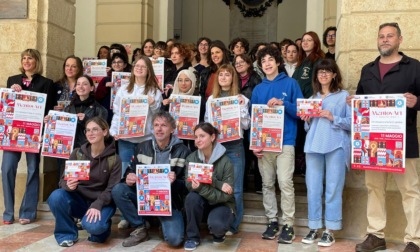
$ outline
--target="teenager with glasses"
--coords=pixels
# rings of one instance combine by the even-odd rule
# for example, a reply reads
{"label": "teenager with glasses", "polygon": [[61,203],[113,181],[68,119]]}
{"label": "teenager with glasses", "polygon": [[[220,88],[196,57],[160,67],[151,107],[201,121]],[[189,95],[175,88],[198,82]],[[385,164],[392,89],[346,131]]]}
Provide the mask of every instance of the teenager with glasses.
{"label": "teenager with glasses", "polygon": [[329,58],[335,60],[335,50],[336,36],[337,28],[332,26],[326,29],[323,34],[323,43],[326,48],[327,46],[327,52],[325,55],[326,58]]}

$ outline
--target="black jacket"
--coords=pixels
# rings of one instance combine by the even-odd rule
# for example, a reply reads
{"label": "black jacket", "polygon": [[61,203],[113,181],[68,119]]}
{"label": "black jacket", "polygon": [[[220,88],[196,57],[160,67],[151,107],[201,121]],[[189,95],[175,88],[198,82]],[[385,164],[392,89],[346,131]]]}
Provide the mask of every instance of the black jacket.
{"label": "black jacket", "polygon": [[239,84],[238,82],[240,93],[242,94],[248,98],[250,101],[252,94],[252,92],[255,86],[259,84],[262,81],[260,76],[255,72],[253,71],[250,76],[248,81],[242,88],[242,83],[240,77],[239,80]]}
{"label": "black jacket", "polygon": [[407,108],[406,121],[406,158],[419,158],[419,148],[416,125],[417,119],[417,111],[420,110],[420,62],[417,60],[409,57],[400,52],[402,57],[401,61],[386,73],[382,81],[381,82],[379,67],[379,57],[374,61],[369,63],[362,68],[360,80],[357,87],[356,94],[382,94],[411,93],[417,97],[417,104],[412,108]]}
{"label": "black jacket", "polygon": [[34,74],[32,77],[32,80],[29,86],[24,85],[22,79],[28,77],[24,74],[20,74],[13,76],[9,77],[7,81],[7,88],[11,88],[12,84],[17,84],[21,86],[24,91],[36,92],[40,93],[47,94],[46,104],[45,109],[44,115],[48,114],[48,110],[53,110],[55,105],[57,105],[55,90],[53,81],[38,74]]}

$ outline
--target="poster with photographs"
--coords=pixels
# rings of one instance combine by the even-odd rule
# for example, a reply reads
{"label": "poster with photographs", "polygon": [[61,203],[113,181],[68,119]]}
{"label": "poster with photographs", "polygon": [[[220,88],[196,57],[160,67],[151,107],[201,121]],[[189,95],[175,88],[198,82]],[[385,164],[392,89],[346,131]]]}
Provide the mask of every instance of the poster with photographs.
{"label": "poster with photographs", "polygon": [[154,72],[156,77],[158,81],[159,87],[160,87],[162,91],[164,88],[163,83],[164,85],[164,64],[165,58],[163,57],[159,57],[156,59],[155,59],[151,57],[149,59],[151,60]]}
{"label": "poster with photographs", "polygon": [[149,107],[148,100],[148,96],[142,95],[135,98],[122,98],[119,105],[120,113],[118,133],[118,138],[124,138],[139,137],[144,136],[147,118]]}
{"label": "poster with photographs", "polygon": [[137,180],[136,185],[137,189],[138,209],[138,215],[157,216],[172,216],[171,197],[171,184],[168,175],[170,171],[170,164],[156,164],[154,165],[137,165],[136,170]]}
{"label": "poster with photographs", "polygon": [[208,184],[212,184],[213,166],[212,164],[195,163],[191,162],[188,165],[188,174],[187,181],[191,181],[190,182],[194,179],[199,182],[202,183]]}
{"label": "poster with photographs", "polygon": [[1,88],[0,93],[1,100],[0,107],[0,150],[14,151],[35,153],[39,153],[41,145],[41,136],[46,100],[46,94],[24,91],[16,92],[11,89]]}
{"label": "poster with photographs", "polygon": [[306,99],[298,98],[297,101],[297,116],[301,116],[318,117],[320,116],[320,112],[322,109],[322,99]]}
{"label": "poster with photographs", "polygon": [[75,139],[76,130],[77,124],[77,116],[78,115],[64,112],[52,111],[50,110],[48,114],[48,120],[44,128],[43,144],[42,147],[41,155],[46,156],[59,158],[68,159],[73,150],[73,146]]}
{"label": "poster with photographs", "polygon": [[95,60],[84,60],[83,63],[83,68],[84,72],[83,73],[91,77],[94,83],[96,89],[101,80],[107,76],[108,75],[106,70],[107,66],[107,60],[105,59],[99,59]]}
{"label": "poster with photographs", "polygon": [[175,134],[181,139],[188,139],[192,140],[195,139],[194,132],[195,126],[199,123],[200,109],[201,101],[201,97],[199,96],[175,95],[173,93],[170,98],[170,105],[169,112],[176,122],[176,127]]}
{"label": "poster with photographs", "polygon": [[68,160],[65,162],[64,179],[65,180],[69,180],[67,179],[74,178],[80,180],[89,180],[90,178],[90,161],[88,160]]}
{"label": "poster with photographs", "polygon": [[240,126],[240,109],[239,100],[237,96],[231,96],[229,97],[220,98],[209,100],[207,109],[209,118],[209,122],[216,128],[218,129],[220,133],[218,139],[219,143],[237,140],[241,139],[240,134],[241,129]]}
{"label": "poster with photographs", "polygon": [[112,72],[112,83],[114,84],[112,88],[111,87],[110,109],[113,109],[114,100],[118,90],[119,90],[121,86],[128,85],[130,80],[131,74],[130,72]]}
{"label": "poster with photographs", "polygon": [[351,134],[352,146],[351,165],[352,169],[372,170],[401,173],[405,173],[405,157],[406,135],[406,98],[401,94],[388,94],[384,95],[355,95],[351,102],[352,110],[352,130]]}
{"label": "poster with photographs", "polygon": [[284,106],[280,106],[268,107],[267,105],[253,104],[252,106],[250,135],[251,133],[250,142],[250,150],[260,150],[272,152],[282,152],[283,137],[284,119]]}

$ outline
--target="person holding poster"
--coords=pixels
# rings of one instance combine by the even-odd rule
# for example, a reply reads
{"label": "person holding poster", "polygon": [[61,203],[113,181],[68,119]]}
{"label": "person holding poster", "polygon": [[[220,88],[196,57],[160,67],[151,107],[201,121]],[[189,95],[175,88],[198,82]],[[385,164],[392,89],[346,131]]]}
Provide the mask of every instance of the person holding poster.
{"label": "person holding poster", "polygon": [[281,64],[281,56],[279,50],[269,46],[262,49],[258,52],[258,63],[262,68],[266,76],[261,83],[254,88],[251,99],[251,104],[265,104],[270,107],[277,106],[284,106],[285,115],[284,122],[283,149],[281,153],[275,152],[268,152],[263,149],[259,150],[254,150],[254,154],[257,156],[259,169],[262,177],[263,189],[263,203],[269,223],[266,230],[262,235],[262,239],[274,239],[279,232],[278,214],[275,185],[277,175],[281,194],[281,199],[282,221],[284,224],[277,242],[289,244],[292,243],[295,237],[293,228],[295,209],[295,198],[293,181],[294,163],[295,154],[294,148],[296,141],[297,123],[298,117],[296,116],[297,108],[296,100],[303,97],[303,96],[297,81],[289,77],[283,72],[279,73],[278,69]]}
{"label": "person holding poster", "polygon": [[[342,229],[342,195],[346,173],[346,168],[350,169],[350,139],[351,109],[346,103],[346,97],[350,95],[347,91],[343,90],[342,80],[339,68],[333,59],[324,59],[315,65],[312,81],[314,94],[309,99],[322,99],[322,109],[319,117],[311,117],[307,115],[300,116],[305,122],[305,129],[307,132],[304,150],[306,154],[306,161],[307,165],[306,174],[307,195],[308,203],[308,225],[311,231],[302,239],[302,243],[311,244],[318,238],[318,234],[317,230],[322,228],[325,224],[326,228],[318,242],[318,246],[331,246],[335,242],[332,230],[338,230]],[[322,202],[324,187],[324,173],[325,175],[325,215],[323,219]]]}
{"label": "person holding poster", "polygon": [[82,227],[85,230],[90,234],[88,240],[92,242],[103,243],[107,240],[111,232],[111,218],[114,214],[116,210],[115,205],[112,200],[111,189],[120,181],[121,175],[121,161],[116,152],[115,143],[113,139],[109,134],[109,127],[105,119],[98,117],[90,118],[86,123],[86,135],[88,142],[73,151],[69,160],[85,160],[90,161],[90,169],[89,180],[80,180],[76,178],[68,178],[66,181],[64,173],[59,184],[59,188],[52,192],[47,201],[50,208],[55,218],[55,224],[54,235],[59,246],[66,247],[71,247],[78,239],[78,228],[73,218],[80,218]]}
{"label": "person holding poster", "polygon": [[[377,45],[380,55],[374,61],[369,63],[362,68],[360,80],[356,91],[356,95],[383,94],[399,94],[403,93],[406,98],[407,107],[406,126],[406,162],[405,173],[391,173],[402,196],[402,203],[407,223],[404,241],[407,245],[404,252],[413,251],[419,251],[420,241],[420,203],[419,180],[416,167],[419,156],[419,148],[417,126],[417,113],[420,109],[420,65],[419,61],[410,57],[399,51],[399,46],[404,41],[398,23],[384,23],[379,26]],[[367,214],[368,225],[367,230],[368,235],[365,241],[356,245],[356,251],[374,251],[386,249],[385,235],[384,231],[387,219],[385,202],[386,188],[388,173],[365,170],[365,181],[368,191]],[[346,99],[350,105],[352,95]]]}
{"label": "person holding poster", "polygon": [[234,193],[236,209],[236,213],[235,220],[232,224],[228,233],[226,234],[230,235],[238,233],[239,226],[242,220],[243,214],[243,185],[245,166],[245,155],[243,143],[243,131],[249,129],[250,122],[249,107],[249,101],[247,97],[239,93],[238,82],[238,76],[233,66],[229,64],[220,66],[216,73],[216,79],[213,88],[213,94],[208,98],[206,106],[205,121],[209,123],[210,103],[213,99],[231,96],[237,96],[239,101],[240,109],[240,131],[239,133],[242,139],[221,143],[226,149],[226,154],[232,161],[234,168]]}
{"label": "person holding poster", "polygon": [[200,224],[206,212],[207,225],[213,236],[213,243],[218,244],[225,242],[225,234],[230,228],[235,218],[235,200],[233,196],[234,190],[234,169],[231,160],[226,154],[226,149],[221,144],[217,142],[219,131],[209,123],[201,123],[196,126],[194,133],[196,137],[195,142],[198,149],[187,157],[186,167],[188,167],[190,162],[209,164],[213,165],[212,184],[201,183],[194,179],[191,181],[186,180],[185,182],[189,192],[185,200],[185,207],[187,220],[186,225],[186,233],[187,239],[184,245],[184,249],[190,251],[195,250],[200,243]]}
{"label": "person holding poster", "polygon": [[125,174],[125,182],[120,183],[115,186],[112,191],[113,198],[117,206],[130,226],[136,228],[123,242],[122,247],[131,247],[148,240],[149,236],[145,224],[145,219],[137,214],[137,204],[136,183],[137,179],[136,174],[136,166],[139,164],[147,165],[154,164],[171,164],[171,170],[168,175],[171,185],[172,216],[160,216],[158,217],[162,225],[163,236],[165,240],[170,246],[177,247],[183,242],[184,236],[184,223],[182,211],[186,189],[184,179],[185,160],[191,151],[173,133],[176,127],[175,121],[167,111],[160,111],[153,115],[152,122],[154,133],[151,140],[144,141],[139,144],[133,157],[133,161]]}
{"label": "person holding poster", "polygon": [[122,173],[124,175],[132,157],[135,153],[135,149],[138,143],[152,139],[152,126],[151,119],[153,114],[159,111],[161,103],[162,97],[155,74],[154,73],[151,61],[148,57],[141,55],[134,61],[128,86],[123,87],[118,90],[114,101],[113,108],[114,115],[112,119],[110,133],[113,136],[117,136],[120,123],[119,120],[121,112],[119,105],[121,100],[125,98],[135,98],[141,95],[147,95],[149,107],[145,129],[145,134],[141,137],[137,137],[120,139],[116,138],[118,144],[119,154],[122,160]]}
{"label": "person holding poster", "polygon": [[[26,49],[21,54],[21,61],[20,74],[8,78],[6,87],[12,89],[16,92],[25,91],[37,92],[47,94],[47,98],[44,115],[48,114],[48,111],[53,109],[56,104],[55,91],[53,81],[42,76],[43,66],[40,53],[35,49]],[[27,177],[26,188],[19,212],[19,222],[23,225],[28,224],[36,219],[39,185],[39,173],[40,153],[26,153],[27,173]],[[4,150],[3,153],[1,169],[2,173],[2,182],[4,201],[3,223],[8,225],[14,223],[15,186],[17,169],[22,153],[23,152],[17,152]]]}

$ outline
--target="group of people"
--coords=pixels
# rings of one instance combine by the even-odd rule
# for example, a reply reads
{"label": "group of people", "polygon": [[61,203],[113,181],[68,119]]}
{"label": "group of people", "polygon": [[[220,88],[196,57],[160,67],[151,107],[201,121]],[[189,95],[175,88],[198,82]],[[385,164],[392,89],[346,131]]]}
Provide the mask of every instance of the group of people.
{"label": "group of people", "polygon": [[[258,43],[250,51],[248,40],[236,37],[227,47],[222,41],[199,38],[196,44],[184,44],[172,40],[155,42],[150,39],[144,40],[142,48],[135,49],[131,65],[124,47],[119,44],[101,47],[97,57],[109,59],[109,71],[131,72],[129,83],[118,90],[113,104],[110,104],[110,88],[114,85],[109,78],[104,78],[96,88],[90,76],[84,76],[82,62],[78,57],[68,56],[63,65],[63,77],[56,83],[42,76],[42,62],[38,51],[31,49],[23,51],[21,74],[8,78],[7,87],[17,91],[28,90],[47,94],[46,112],[57,107],[57,101],[68,100],[72,102],[63,110],[77,115],[78,121],[75,145],[70,160],[89,160],[91,164],[90,181],[66,180],[61,175],[58,189],[49,196],[48,203],[56,219],[55,238],[60,246],[70,247],[78,240],[78,231],[74,218],[81,219],[81,226],[89,232],[91,242],[104,242],[110,235],[111,219],[117,206],[123,215],[119,227],[135,228],[122,244],[126,247],[134,246],[149,239],[145,217],[137,214],[136,176],[135,171],[138,164],[170,164],[171,168],[168,178],[171,184],[172,216],[159,217],[165,242],[175,247],[184,243],[185,250],[195,250],[200,243],[200,223],[205,217],[214,243],[223,243],[227,235],[238,234],[243,215],[244,171],[252,165],[260,176],[264,210],[269,223],[261,238],[272,240],[278,236],[278,243],[290,244],[294,241],[295,198],[293,180],[296,165],[303,163],[308,194],[308,234],[302,239],[302,243],[311,244],[317,241],[319,246],[330,246],[336,242],[332,231],[342,229],[342,197],[346,173],[350,167],[351,95],[344,89],[340,70],[335,61],[336,27],[330,27],[323,33],[323,43],[329,50],[325,54],[321,49],[321,41],[314,31],[305,32],[299,40],[300,45],[287,38],[279,43]],[[420,196],[416,163],[419,153],[416,125],[416,116],[420,106],[417,98],[420,94],[420,63],[398,51],[402,40],[401,31],[397,23],[385,23],[379,27],[377,43],[380,56],[363,68],[356,94],[404,93],[407,100],[407,149],[405,174],[393,174],[403,197],[403,205],[408,224],[404,240],[407,244],[405,251],[419,251],[420,237],[420,220],[416,214],[420,209]],[[254,104],[284,107],[283,147],[280,153],[258,150],[249,151],[250,108]],[[364,242],[356,246],[356,251],[375,251],[386,248],[383,231],[386,223],[385,197],[386,173],[366,171],[366,184],[368,191],[368,236]],[[218,143],[218,130],[209,121],[210,101],[222,97],[237,97],[240,108],[240,140]],[[168,112],[171,94],[201,96],[200,122],[194,129],[195,140],[180,140],[175,133],[176,122]],[[120,99],[133,98],[146,94],[149,107],[144,136],[118,139]],[[19,222],[25,225],[35,220],[38,195],[40,154],[26,153],[28,166],[27,187],[19,214]],[[2,176],[5,207],[3,224],[12,224],[14,220],[14,183],[21,152],[3,151]],[[212,184],[186,180],[189,162],[212,164],[214,169]],[[297,116],[297,102],[299,98],[323,99],[319,117]],[[150,58],[165,57],[163,83],[159,83],[154,73]],[[279,224],[279,215],[275,184],[277,179],[281,195],[281,228]],[[62,170],[63,160],[57,164]],[[323,195],[326,199],[323,211]]]}

